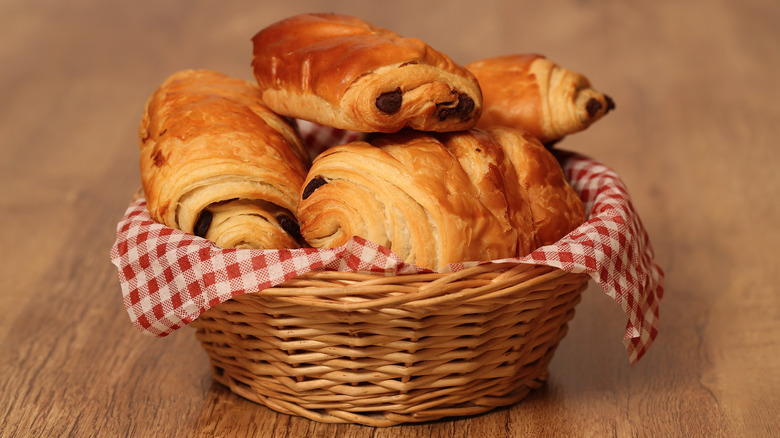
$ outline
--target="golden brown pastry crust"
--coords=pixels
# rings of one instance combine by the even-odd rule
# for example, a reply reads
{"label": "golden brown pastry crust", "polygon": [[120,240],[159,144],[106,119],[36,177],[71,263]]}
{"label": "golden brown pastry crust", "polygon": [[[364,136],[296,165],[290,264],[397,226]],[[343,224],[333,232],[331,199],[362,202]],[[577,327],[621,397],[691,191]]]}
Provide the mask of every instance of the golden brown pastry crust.
{"label": "golden brown pastry crust", "polygon": [[476,123],[481,112],[482,98],[479,85],[471,73],[425,43],[416,38],[404,38],[393,32],[370,24],[356,17],[332,14],[303,14],[288,18],[265,28],[254,36],[252,67],[266,104],[279,114],[316,122],[329,126],[363,132],[396,132],[405,127],[426,131],[456,131],[470,128]]}
{"label": "golden brown pastry crust", "polygon": [[518,178],[520,189],[530,208],[536,245],[541,246],[553,244],[584,222],[586,218],[582,201],[566,180],[559,163],[549,150],[544,147],[537,138],[525,132],[509,128],[496,127],[488,129],[489,134],[495,138],[512,164]]}
{"label": "golden brown pastry crust", "polygon": [[[294,238],[297,226],[280,216],[292,217],[297,205],[298,195],[309,165],[307,153],[293,126],[263,105],[258,88],[253,84],[208,70],[185,70],[172,74],[147,100],[139,130],[140,164],[143,189],[150,215],[156,221],[189,233],[197,234],[231,247],[256,247],[264,241],[272,242],[270,248],[298,246]],[[245,236],[238,236],[235,232],[235,221],[242,221]],[[220,237],[219,229],[230,230],[231,237]],[[255,234],[267,232],[266,238]],[[276,220],[267,220],[269,215]]]}
{"label": "golden brown pastry crust", "polygon": [[343,245],[353,236],[359,236],[389,248],[407,262],[433,269],[439,269],[450,263],[524,256],[540,246],[554,243],[585,221],[582,202],[566,180],[557,159],[536,138],[525,132],[508,128],[492,128],[487,131],[475,129],[454,133],[432,133],[410,132],[377,136],[370,143],[359,141],[331,148],[315,159],[304,186],[298,212],[302,235],[312,247],[329,248]]}
{"label": "golden brown pastry crust", "polygon": [[493,214],[501,219],[501,223],[512,228],[513,232],[505,232],[507,240],[515,234],[517,239],[516,256],[522,256],[529,253],[539,245],[535,233],[531,208],[527,192],[522,185],[517,183],[520,179],[514,164],[505,152],[505,146],[500,143],[499,139],[482,130],[473,129],[454,133],[434,134],[454,155],[473,183],[478,187],[482,203],[488,207]]}
{"label": "golden brown pastry crust", "polygon": [[592,88],[588,79],[583,75],[563,68],[541,55],[535,54],[521,54],[488,58],[465,65],[478,79],[483,93],[483,113],[476,127],[484,129],[493,126],[504,126],[524,130],[535,136],[544,144],[551,144],[566,136],[583,130],[601,118],[614,107],[614,102],[606,95]]}
{"label": "golden brown pastry crust", "polygon": [[499,171],[504,159],[501,149],[490,140],[477,135],[459,142],[446,139],[444,143],[425,133],[403,133],[377,137],[371,144],[360,141],[334,147],[326,151],[315,159],[303,190],[298,212],[303,237],[314,247],[323,248],[342,246],[353,236],[360,236],[389,248],[407,262],[431,269],[439,269],[450,263],[477,260],[490,260],[512,257],[517,254],[518,238],[504,195],[504,180]]}
{"label": "golden brown pastry crust", "polygon": [[273,204],[259,200],[238,199],[230,201],[209,205],[208,210],[212,217],[209,227],[204,237],[223,248],[272,249],[295,248],[300,246],[300,236],[297,221],[289,211]]}

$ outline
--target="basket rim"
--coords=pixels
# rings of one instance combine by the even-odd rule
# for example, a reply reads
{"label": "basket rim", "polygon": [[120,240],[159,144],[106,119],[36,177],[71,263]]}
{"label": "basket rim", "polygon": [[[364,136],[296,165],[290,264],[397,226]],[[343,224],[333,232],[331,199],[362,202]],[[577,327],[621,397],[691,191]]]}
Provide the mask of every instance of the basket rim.
{"label": "basket rim", "polygon": [[554,267],[516,262],[482,264],[454,272],[438,273],[415,273],[392,275],[381,273],[335,271],[324,270],[311,271],[272,287],[235,296],[230,301],[244,302],[254,299],[253,296],[266,298],[281,303],[310,306],[314,308],[329,310],[354,311],[382,308],[417,309],[434,308],[457,302],[464,303],[483,303],[490,300],[509,299],[510,295],[522,296],[538,288],[552,288],[564,283],[586,283],[591,277],[586,273],[572,273]]}

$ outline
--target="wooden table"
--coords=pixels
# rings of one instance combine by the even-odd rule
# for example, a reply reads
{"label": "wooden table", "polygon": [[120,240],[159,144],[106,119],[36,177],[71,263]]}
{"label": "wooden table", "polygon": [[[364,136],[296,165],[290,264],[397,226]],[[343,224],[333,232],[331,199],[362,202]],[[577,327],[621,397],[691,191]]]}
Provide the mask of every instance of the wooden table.
{"label": "wooden table", "polygon": [[778,145],[780,54],[780,3],[767,1],[545,2],[389,2],[328,2],[328,10],[356,15],[408,36],[417,36],[462,63],[496,54],[540,52],[568,68],[587,74],[595,86],[615,98],[618,109],[586,131],[567,139],[559,146],[595,157],[622,174],[667,276],[659,338],[639,364],[631,368],[622,343],[625,315],[596,285],[589,288],[552,363],[548,384],[516,405],[479,416],[379,429],[355,425],[322,424],[277,413],[238,397],[212,381],[208,361],[189,327],[161,340],[135,332],[122,305],[116,270],[108,260],[116,225],[139,182],[136,137],[144,100],[167,75],[184,68],[209,68],[249,79],[250,37],[261,28],[288,15],[323,9],[325,2],[287,2],[106,2],[79,0],[66,2],[0,2],[0,122],[2,209],[0,279],[0,436],[290,436],[436,436],[483,437],[524,436],[780,436],[780,292],[777,280],[780,240],[780,149]]}

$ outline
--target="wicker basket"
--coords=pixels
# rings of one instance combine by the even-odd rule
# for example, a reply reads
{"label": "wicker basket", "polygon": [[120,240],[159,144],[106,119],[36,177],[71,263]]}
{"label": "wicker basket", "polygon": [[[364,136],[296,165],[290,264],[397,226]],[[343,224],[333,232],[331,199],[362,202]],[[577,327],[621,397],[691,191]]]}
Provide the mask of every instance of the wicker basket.
{"label": "wicker basket", "polygon": [[241,295],[208,310],[192,323],[196,328],[196,335],[210,358],[214,378],[238,395],[283,413],[301,416],[321,422],[356,423],[377,427],[477,414],[518,402],[547,379],[547,367],[590,277],[568,273],[549,267],[510,263],[478,266],[453,273],[421,274],[392,276],[326,271],[314,271],[261,292]]}

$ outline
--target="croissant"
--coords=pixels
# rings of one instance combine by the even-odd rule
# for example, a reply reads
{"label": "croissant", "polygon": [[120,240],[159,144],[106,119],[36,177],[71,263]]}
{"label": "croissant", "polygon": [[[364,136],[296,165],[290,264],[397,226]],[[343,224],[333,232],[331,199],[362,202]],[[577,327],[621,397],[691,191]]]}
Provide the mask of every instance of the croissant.
{"label": "croissant", "polygon": [[498,146],[486,134],[476,131],[440,141],[434,136],[419,132],[406,132],[375,137],[371,144],[360,141],[334,147],[319,155],[314,161],[301,196],[298,212],[302,236],[311,246],[320,248],[341,246],[353,236],[359,236],[389,248],[407,262],[431,269],[439,269],[451,263],[475,260],[489,260],[513,257],[519,252],[530,252],[530,243],[524,233],[532,233],[531,223],[515,223],[529,217],[510,210],[517,205],[516,200],[508,201],[505,195],[505,180],[517,179]]}
{"label": "croissant", "polygon": [[263,29],[253,37],[252,71],[263,93],[263,99],[271,109],[280,114],[351,131],[393,133],[405,127],[425,131],[454,131],[468,129],[476,123],[481,113],[482,97],[478,82],[469,71],[453,62],[448,56],[435,50],[419,39],[403,37],[389,30],[372,25],[356,17],[332,14],[303,14],[284,19]]}
{"label": "croissant", "polygon": [[163,224],[206,238],[224,247],[261,248],[290,248],[300,246],[298,224],[294,217],[299,193],[310,163],[307,153],[294,127],[262,104],[261,95],[256,85],[209,70],[185,70],[172,74],[153,93],[147,101],[139,130],[140,163],[143,192],[151,218]]}
{"label": "croissant", "polygon": [[483,113],[476,127],[484,129],[493,126],[505,126],[524,130],[535,136],[544,144],[549,146],[566,136],[583,130],[601,118],[615,107],[613,100],[608,96],[592,88],[588,79],[583,75],[563,68],[541,55],[535,54],[522,54],[488,58],[465,65],[478,79],[483,93]]}
{"label": "croissant", "polygon": [[433,133],[407,132],[373,137],[372,143],[358,141],[328,149],[315,159],[302,192],[298,212],[303,238],[315,248],[343,246],[352,236],[359,236],[389,248],[406,262],[432,269],[439,269],[450,263],[524,256],[540,246],[554,243],[585,221],[582,202],[567,181],[555,157],[534,137],[522,131],[509,128],[492,128],[487,131],[476,129],[454,133]]}

